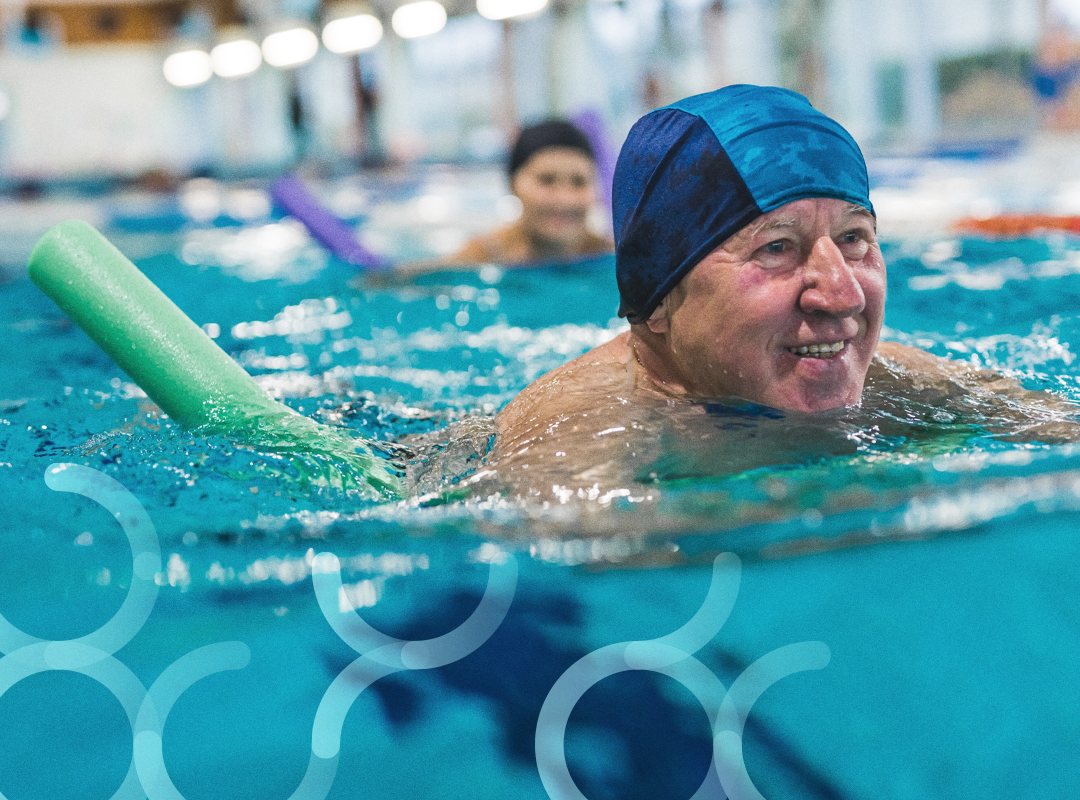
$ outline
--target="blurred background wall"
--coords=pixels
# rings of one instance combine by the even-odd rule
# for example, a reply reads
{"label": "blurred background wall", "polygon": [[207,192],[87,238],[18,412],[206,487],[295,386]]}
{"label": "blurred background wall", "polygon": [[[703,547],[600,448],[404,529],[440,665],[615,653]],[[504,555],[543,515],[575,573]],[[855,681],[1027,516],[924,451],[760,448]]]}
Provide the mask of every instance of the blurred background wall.
{"label": "blurred background wall", "polygon": [[195,175],[254,177],[302,164],[332,175],[367,164],[427,162],[486,163],[500,159],[517,126],[555,115],[590,116],[616,146],[640,114],[681,97],[738,82],[781,85],[797,90],[848,126],[865,148],[885,152],[922,152],[1080,129],[1080,0],[440,0],[319,3],[315,0],[0,0],[0,183],[7,188],[47,181],[137,178],[146,182]]}

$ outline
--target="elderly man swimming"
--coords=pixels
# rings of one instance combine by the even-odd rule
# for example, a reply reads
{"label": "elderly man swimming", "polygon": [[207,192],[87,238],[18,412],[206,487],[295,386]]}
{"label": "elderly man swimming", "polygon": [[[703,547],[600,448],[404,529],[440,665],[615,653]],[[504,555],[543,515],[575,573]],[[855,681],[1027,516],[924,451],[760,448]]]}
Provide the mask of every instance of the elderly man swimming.
{"label": "elderly man swimming", "polygon": [[[620,312],[632,329],[532,383],[499,414],[494,462],[503,480],[522,486],[546,485],[546,478],[572,475],[579,484],[614,476],[628,458],[643,463],[656,456],[655,442],[634,434],[648,410],[712,398],[736,398],[802,416],[860,404],[868,373],[944,399],[963,392],[996,394],[1007,414],[1007,398],[1021,397],[1045,410],[1042,422],[1059,423],[1071,407],[1050,395],[1029,392],[997,373],[981,371],[894,343],[879,343],[886,295],[886,276],[862,153],[847,131],[796,94],[779,88],[733,86],[687,99],[648,114],[633,127],[619,157],[613,190]],[[579,454],[588,441],[589,458]]]}

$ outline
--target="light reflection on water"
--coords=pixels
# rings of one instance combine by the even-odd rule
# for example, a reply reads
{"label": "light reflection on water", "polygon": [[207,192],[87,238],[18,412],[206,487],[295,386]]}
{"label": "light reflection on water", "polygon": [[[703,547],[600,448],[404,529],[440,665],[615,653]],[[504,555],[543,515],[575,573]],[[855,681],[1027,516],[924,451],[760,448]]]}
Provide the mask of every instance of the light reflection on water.
{"label": "light reflection on water", "polygon": [[[499,483],[486,457],[493,441],[493,415],[532,379],[620,333],[610,260],[527,272],[486,268],[478,273],[439,273],[411,280],[363,279],[328,259],[288,221],[186,232],[175,259],[164,256],[142,263],[148,274],[274,395],[311,415],[381,443],[384,453],[404,468],[411,493],[404,502],[377,507],[326,487],[301,496],[281,473],[280,457],[180,431],[156,415],[144,396],[24,281],[5,287],[7,329],[20,340],[2,392],[5,481],[32,482],[38,457],[80,460],[156,497],[170,511],[161,533],[168,540],[195,530],[201,541],[216,519],[240,520],[229,535],[285,540],[367,536],[388,526],[399,533],[449,532],[522,541],[547,552],[541,542],[601,542],[621,536],[636,555],[653,548],[661,560],[671,558],[670,542],[691,534],[724,532],[750,556],[788,540],[841,535],[833,529],[867,525],[874,536],[922,536],[972,525],[1029,506],[1073,508],[1072,484],[1062,477],[1059,496],[1028,503],[959,502],[953,495],[959,485],[970,499],[988,496],[1034,474],[1067,475],[1074,468],[1072,450],[1049,440],[1009,441],[1014,433],[1041,420],[1039,409],[1017,407],[1013,420],[999,425],[995,408],[869,389],[863,408],[809,418],[750,413],[722,402],[648,411],[580,443],[579,460],[633,438],[642,454],[595,481],[553,479],[525,493]],[[1067,314],[1080,292],[1075,239],[1058,235],[1004,243],[951,238],[886,242],[891,288],[885,337],[1012,376],[1028,386],[1080,401],[1074,354],[1080,345],[1080,318]],[[1043,491],[1017,484],[1012,495]]]}

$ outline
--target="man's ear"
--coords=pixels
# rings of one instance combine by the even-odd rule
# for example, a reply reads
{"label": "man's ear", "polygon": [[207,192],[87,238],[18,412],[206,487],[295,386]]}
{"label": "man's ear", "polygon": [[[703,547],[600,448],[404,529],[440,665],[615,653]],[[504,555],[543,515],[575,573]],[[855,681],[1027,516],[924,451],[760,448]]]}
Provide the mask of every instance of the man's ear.
{"label": "man's ear", "polygon": [[670,324],[667,312],[667,299],[666,296],[652,313],[646,324],[651,332],[657,334],[662,334],[667,333],[670,329]]}

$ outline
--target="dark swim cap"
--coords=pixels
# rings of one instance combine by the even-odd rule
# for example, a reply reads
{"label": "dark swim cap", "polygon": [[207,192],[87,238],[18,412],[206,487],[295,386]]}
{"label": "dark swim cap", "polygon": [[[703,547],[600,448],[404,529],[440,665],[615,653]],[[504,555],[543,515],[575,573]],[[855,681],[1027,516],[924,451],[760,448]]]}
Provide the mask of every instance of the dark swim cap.
{"label": "dark swim cap", "polygon": [[551,147],[565,147],[578,150],[595,163],[595,156],[588,137],[571,123],[560,120],[551,120],[522,129],[511,151],[508,166],[508,172],[511,177],[538,151]]}
{"label": "dark swim cap", "polygon": [[618,158],[614,176],[613,207],[617,278],[621,300],[619,314],[633,323],[645,322],[669,291],[708,254],[757,217],[795,200],[818,197],[842,199],[874,211],[868,196],[867,170],[859,146],[841,125],[813,108],[803,95],[779,88],[738,85],[691,97],[645,115],[632,128]]}

